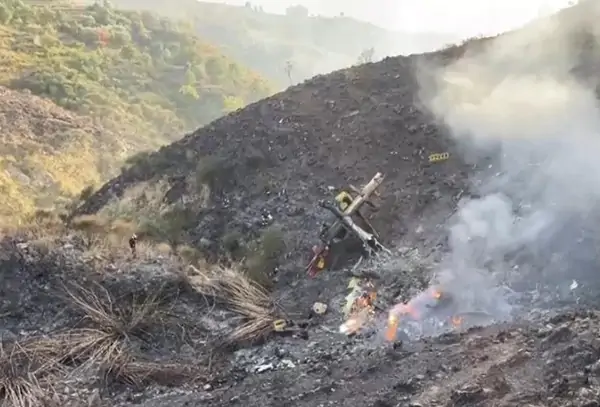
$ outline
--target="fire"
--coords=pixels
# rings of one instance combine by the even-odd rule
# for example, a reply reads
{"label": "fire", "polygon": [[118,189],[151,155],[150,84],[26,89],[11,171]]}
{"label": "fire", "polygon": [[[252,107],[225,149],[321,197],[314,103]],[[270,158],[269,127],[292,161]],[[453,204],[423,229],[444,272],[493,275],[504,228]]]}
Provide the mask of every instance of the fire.
{"label": "fire", "polygon": [[390,313],[388,320],[388,324],[387,329],[385,335],[386,340],[391,342],[395,340],[396,338],[398,328],[399,324],[399,320],[398,316],[391,314]]}
{"label": "fire", "polygon": [[340,326],[339,331],[344,334],[349,335],[357,333],[364,325],[368,322],[372,315],[371,310],[367,308],[364,308],[351,316],[345,323]]}
{"label": "fire", "polygon": [[413,320],[421,320],[427,312],[428,308],[436,304],[431,304],[432,300],[436,302],[442,299],[443,295],[442,291],[436,288],[430,288],[430,289],[422,292],[418,295],[407,302],[398,304],[391,309],[389,313],[387,328],[385,336],[388,341],[394,341],[396,337],[399,324],[401,318],[407,317]]}
{"label": "fire", "polygon": [[361,321],[357,318],[349,318],[345,323],[341,325],[339,329],[340,333],[348,335],[355,334],[353,333],[359,332],[358,331],[362,325],[362,321]]}
{"label": "fire", "polygon": [[370,320],[371,320],[375,312],[374,302],[377,296],[374,286],[371,282],[367,282],[365,285],[370,291],[363,291],[352,303],[350,311],[350,316],[345,323],[340,326],[340,332],[348,335],[356,333]]}
{"label": "fire", "polygon": [[451,319],[451,324],[456,328],[460,327],[463,322],[463,318],[459,316],[453,316]]}
{"label": "fire", "polygon": [[404,316],[408,316],[414,319],[420,319],[420,314],[416,308],[409,303],[404,304],[399,304],[390,310],[388,318],[387,329],[385,335],[386,341],[395,341],[400,321],[400,317]]}

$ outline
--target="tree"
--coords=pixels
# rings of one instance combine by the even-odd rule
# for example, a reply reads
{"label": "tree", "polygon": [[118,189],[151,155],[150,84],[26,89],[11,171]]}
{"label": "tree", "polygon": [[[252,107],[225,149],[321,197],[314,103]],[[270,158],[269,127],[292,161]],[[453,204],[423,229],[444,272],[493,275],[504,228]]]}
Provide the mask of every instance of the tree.
{"label": "tree", "polygon": [[245,103],[244,102],[240,97],[231,96],[227,96],[223,98],[223,112],[227,114],[228,113],[235,111],[244,107]]}
{"label": "tree", "polygon": [[374,48],[372,47],[362,51],[358,58],[357,62],[358,64],[362,64],[369,63],[373,61],[374,52]]}

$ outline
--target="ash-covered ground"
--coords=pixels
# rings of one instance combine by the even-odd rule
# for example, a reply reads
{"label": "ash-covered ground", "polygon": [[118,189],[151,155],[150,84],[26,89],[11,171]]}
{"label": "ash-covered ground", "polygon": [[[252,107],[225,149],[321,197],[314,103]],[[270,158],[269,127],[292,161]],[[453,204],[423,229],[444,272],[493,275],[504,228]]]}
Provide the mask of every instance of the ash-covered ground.
{"label": "ash-covered ground", "polygon": [[[2,242],[0,315],[5,343],[35,337],[37,354],[48,355],[48,345],[67,344],[78,351],[63,353],[54,370],[40,379],[54,382],[56,404],[138,406],[482,406],[600,406],[600,330],[598,260],[600,184],[600,118],[597,96],[600,34],[594,24],[600,14],[597,2],[585,1],[563,13],[495,39],[438,54],[392,59],[318,78],[227,117],[161,151],[169,159],[154,167],[140,164],[105,186],[82,207],[81,213],[95,213],[143,183],[170,183],[162,199],[182,202],[198,216],[185,228],[191,241],[206,240],[211,251],[230,227],[250,238],[259,234],[265,212],[283,228],[287,250],[270,297],[277,302],[272,314],[244,314],[219,294],[227,270],[206,276],[199,265],[194,270],[172,254],[149,249],[140,258],[98,250],[74,234],[51,239],[9,237]],[[360,334],[350,338],[339,334],[350,271],[326,271],[313,280],[304,276],[303,265],[323,215],[314,206],[330,186],[365,180],[380,169],[385,173],[382,208],[372,219],[392,254],[362,264],[354,271],[372,274],[377,293],[376,317]],[[230,165],[222,187],[213,190],[201,209],[187,182],[199,151],[220,154]],[[273,318],[306,320],[304,331],[287,337],[270,334],[254,344],[226,341],[243,321]],[[403,301],[418,308],[422,315],[400,323],[397,342],[389,344],[384,337],[388,309]],[[452,299],[446,307],[426,308],[433,288]],[[448,162],[427,163],[428,154],[450,151]],[[310,309],[317,300],[328,305],[325,315],[314,315]],[[105,347],[100,356],[89,349],[90,337]],[[84,304],[92,303],[105,314],[95,312]],[[249,172],[250,161],[264,164]],[[105,313],[121,323],[106,322]]]}

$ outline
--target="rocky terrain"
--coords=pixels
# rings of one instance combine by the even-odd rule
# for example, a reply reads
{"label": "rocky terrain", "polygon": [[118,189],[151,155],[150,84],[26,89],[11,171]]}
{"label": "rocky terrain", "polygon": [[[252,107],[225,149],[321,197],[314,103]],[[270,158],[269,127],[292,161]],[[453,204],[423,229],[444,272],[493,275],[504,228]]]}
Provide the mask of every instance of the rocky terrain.
{"label": "rocky terrain", "polygon": [[[224,406],[600,406],[600,356],[597,269],[599,182],[596,154],[600,121],[596,96],[599,34],[593,24],[600,13],[596,2],[585,1],[563,13],[495,39],[452,48],[436,54],[394,58],[318,77],[221,119],[146,158],[97,191],[78,211],[117,220],[139,221],[185,213],[182,239],[207,253],[227,254],[231,233],[244,246],[278,226],[286,249],[277,269],[269,270],[274,283],[269,294],[257,288],[234,266],[215,268],[206,262],[187,259],[178,251],[143,240],[136,259],[127,252],[126,234],[100,237],[92,231],[57,233],[61,237],[11,236],[2,241],[0,268],[4,349],[38,364],[33,387],[29,376],[7,369],[12,359],[0,354],[0,367],[12,373],[0,385],[0,395],[24,394],[41,404],[40,389],[56,389],[51,401],[65,405]],[[348,270],[327,271],[310,281],[302,271],[321,222],[328,218],[315,204],[318,199],[330,198],[334,189],[366,181],[378,170],[386,175],[378,212],[371,218],[392,254],[363,263],[357,270],[372,275],[377,294],[375,318],[356,337],[338,334],[348,283]],[[386,311],[395,304],[416,298],[435,286],[450,299],[449,305],[402,322],[396,343],[383,340]],[[296,321],[300,329],[286,336],[273,332],[272,322],[279,317]],[[429,154],[449,152],[447,161],[431,163]],[[310,311],[316,300],[329,306],[323,315]]]}

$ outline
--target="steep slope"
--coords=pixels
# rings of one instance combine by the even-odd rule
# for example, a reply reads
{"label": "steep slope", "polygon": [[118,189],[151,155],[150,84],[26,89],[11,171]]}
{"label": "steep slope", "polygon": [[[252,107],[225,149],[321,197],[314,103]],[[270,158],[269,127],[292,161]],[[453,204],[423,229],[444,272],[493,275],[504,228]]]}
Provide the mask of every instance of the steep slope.
{"label": "steep slope", "polygon": [[[401,57],[320,76],[221,119],[148,157],[146,161],[130,168],[97,192],[81,209],[81,213],[103,212],[124,215],[135,213],[138,218],[154,219],[156,213],[187,212],[182,228],[194,242],[209,240],[219,247],[231,235],[242,235],[244,240],[256,238],[272,222],[286,230],[288,250],[297,261],[315,237],[320,223],[329,216],[317,207],[317,200],[331,197],[330,186],[340,188],[366,181],[377,171],[383,171],[388,178],[382,189],[383,203],[374,223],[387,240],[400,237],[408,228],[415,228],[423,215],[438,213],[451,213],[454,208],[453,199],[464,189],[465,169],[442,132],[432,125],[425,114],[412,104],[416,85],[412,76],[412,60]],[[429,164],[428,155],[448,151],[453,157],[445,163]],[[269,213],[273,221],[262,222]],[[143,196],[152,197],[150,203]]]}
{"label": "steep slope", "polygon": [[[515,122],[504,117],[510,109],[526,105],[510,114],[517,117],[533,109],[546,116],[549,108],[521,93],[518,100],[496,98],[517,93],[505,87],[524,82],[524,88],[598,86],[598,75],[592,69],[599,55],[594,32],[584,30],[597,9],[585,1],[583,5],[496,39],[478,41],[436,53],[419,56],[390,58],[375,64],[368,64],[315,78],[223,118],[148,157],[140,157],[140,162],[106,185],[81,208],[79,213],[101,213],[135,218],[142,229],[156,229],[155,223],[168,224],[178,239],[195,243],[213,254],[226,252],[231,239],[246,243],[262,235],[271,224],[284,230],[288,267],[300,267],[321,223],[330,217],[315,205],[319,199],[331,198],[330,187],[340,188],[368,180],[378,170],[386,174],[381,208],[373,223],[388,244],[398,244],[403,239],[429,252],[446,243],[447,231],[443,226],[461,198],[468,198],[474,182],[476,195],[489,194],[490,189],[521,201],[517,170],[531,178],[549,177],[520,167],[528,155],[516,144],[495,140],[502,149],[482,149],[490,140],[463,138],[463,134],[512,136],[522,131],[535,137],[548,132],[547,127],[537,129],[528,117],[518,118],[528,126],[520,128],[506,127]],[[583,122],[572,110],[576,104],[552,107],[557,113],[546,118],[546,124],[560,119],[558,130],[571,121]],[[429,154],[448,152],[451,158],[441,163],[429,163]],[[531,82],[541,71],[551,79],[548,83]],[[542,39],[556,43],[556,47],[540,47],[532,53]],[[531,201],[550,192],[531,189]],[[502,186],[494,169],[507,167],[497,173],[508,178]],[[574,76],[565,84],[553,84],[566,76]],[[507,164],[505,149],[516,162]],[[590,5],[590,14],[580,12],[586,4]],[[574,91],[573,95],[582,95],[585,89]],[[535,148],[546,152],[546,144]],[[533,56],[528,60],[523,58],[528,52]],[[487,92],[494,97],[481,99]],[[478,71],[477,78],[467,76]]]}
{"label": "steep slope", "polygon": [[[455,209],[457,200],[469,196],[472,170],[486,170],[490,162],[482,166],[493,152],[485,151],[470,155],[468,166],[464,161],[466,150],[475,148],[462,142],[460,132],[473,132],[473,123],[488,125],[478,117],[491,120],[490,112],[477,113],[470,101],[516,75],[523,81],[543,68],[556,77],[573,74],[584,75],[589,86],[596,86],[599,78],[589,69],[599,57],[591,34],[584,35],[577,24],[582,22],[580,13],[568,11],[555,18],[537,23],[517,33],[494,40],[484,40],[421,56],[389,58],[377,64],[368,64],[318,77],[221,119],[152,155],[100,189],[81,209],[81,213],[93,213],[101,210],[112,215],[137,213],[138,220],[156,219],[156,212],[169,217],[176,213],[188,239],[196,243],[210,244],[212,253],[233,235],[251,239],[260,235],[266,224],[275,223],[285,230],[292,265],[303,257],[326,214],[316,208],[316,200],[332,197],[328,187],[341,188],[367,180],[377,171],[385,172],[387,179],[382,190],[383,202],[374,222],[386,241],[396,241],[408,232],[419,230],[423,240],[415,244],[432,250],[447,237],[441,226]],[[472,128],[462,128],[445,116],[453,110],[435,111],[447,99],[450,107],[458,106],[461,119],[472,110],[476,115],[467,117]],[[539,42],[539,34],[561,46],[543,49],[530,62],[520,58]],[[462,70],[480,66],[481,85],[463,86]],[[428,155],[449,151],[451,159],[440,163],[429,163]],[[437,95],[437,102],[423,105],[417,101],[431,99],[430,94]],[[452,126],[456,137],[449,138],[445,126]],[[453,62],[460,56],[466,61],[465,66]],[[428,67],[438,66],[447,77]],[[514,47],[513,54],[504,52],[506,46]],[[507,66],[514,66],[515,72],[501,70]],[[438,121],[433,120],[428,110],[436,113]],[[487,134],[491,129],[474,129]],[[458,150],[453,140],[461,140]]]}
{"label": "steep slope", "polygon": [[[6,140],[4,161],[21,163],[36,162],[35,169],[59,178],[56,183],[32,183],[27,188],[33,195],[10,198],[19,209],[14,214],[21,218],[30,215],[31,203],[53,191],[55,196],[75,197],[84,187],[98,183],[115,175],[128,156],[141,150],[154,149],[190,128],[195,128],[270,93],[269,85],[255,74],[223,56],[216,48],[201,41],[184,27],[152,15],[120,11],[107,6],[96,5],[85,8],[74,8],[59,2],[34,2],[8,1],[0,5],[0,51],[3,55],[0,71],[0,84],[15,90],[22,90],[44,97],[77,114],[92,117],[97,129],[104,127],[106,131],[81,132],[76,137],[65,133],[55,145],[55,138],[38,131],[28,133],[29,141],[22,140],[15,134],[5,133]],[[2,105],[9,123],[4,132],[17,131],[16,127],[10,125],[11,118],[26,116],[29,110],[9,112],[15,96],[10,96]],[[55,152],[51,159],[40,156],[44,148]],[[43,103],[37,111],[58,111]]]}
{"label": "steep slope", "polygon": [[[161,407],[198,405],[217,406],[304,406],[327,405],[380,407],[385,406],[507,406],[525,405],[557,407],[596,406],[600,395],[598,335],[600,331],[600,315],[596,312],[563,312],[555,316],[544,313],[536,322],[521,321],[484,328],[460,329],[438,336],[386,347],[376,337],[362,336],[347,338],[333,332],[342,315],[333,306],[325,316],[314,318],[308,329],[308,340],[297,337],[272,337],[262,346],[229,350],[215,345],[236,320],[205,297],[181,286],[184,267],[174,258],[153,248],[136,259],[129,258],[125,247],[105,250],[83,244],[79,235],[53,239],[48,236],[34,240],[2,239],[0,263],[0,340],[5,351],[0,357],[0,367],[13,373],[0,383],[1,389],[19,389],[35,405],[43,405],[47,398],[59,399],[66,405],[108,405]],[[403,282],[403,291],[412,289],[419,276],[411,269]],[[33,372],[20,369],[20,361],[46,362]],[[9,405],[17,396],[3,390],[0,401]],[[381,295],[393,287],[382,285]],[[338,286],[342,275],[333,273]]]}
{"label": "steep slope", "polygon": [[79,115],[58,106],[51,101],[27,93],[0,87],[0,126],[1,132],[0,164],[1,168],[0,187],[2,191],[0,199],[0,224],[4,226],[14,224],[25,219],[40,207],[47,208],[57,204],[56,199],[62,194],[75,195],[88,186],[102,182],[100,175],[106,159],[103,155],[97,153],[103,150],[111,151],[102,140],[118,140],[126,135],[103,126],[91,118]]}
{"label": "steep slope", "polygon": [[61,106],[112,118],[115,122],[138,126],[156,136],[163,136],[177,129],[183,130],[203,124],[221,115],[267,95],[270,91],[268,84],[259,77],[221,54],[218,49],[195,36],[187,26],[147,13],[127,12],[97,3],[88,7],[60,1],[42,2],[16,2],[7,2],[4,36],[4,45],[7,56],[2,82],[51,98]]}
{"label": "steep slope", "polygon": [[[131,9],[148,10],[164,15],[185,19],[191,22],[198,33],[223,49],[225,53],[274,81],[281,87],[287,87],[291,81],[295,84],[316,75],[325,73],[374,58],[379,59],[387,55],[408,54],[425,50],[432,50],[456,41],[458,37],[433,33],[392,32],[365,22],[342,16],[326,17],[309,15],[310,11],[301,7],[291,8],[286,16],[267,13],[249,2],[244,6],[233,6],[214,2],[182,1],[177,8],[170,7],[168,2],[161,0],[144,1],[136,0],[118,0],[114,4]],[[369,50],[374,51],[369,57]]]}
{"label": "steep slope", "polygon": [[[54,388],[60,400],[93,399],[101,390],[108,403],[126,406],[269,406],[468,407],[503,406],[598,407],[600,375],[598,247],[600,199],[598,75],[596,67],[600,61],[599,2],[583,1],[576,7],[498,38],[419,57],[390,59],[317,78],[219,120],[153,155],[137,156],[138,162],[88,200],[80,212],[102,212],[117,218],[110,227],[54,239],[5,239],[0,242],[0,317],[11,338],[5,346],[23,358],[23,348],[45,363],[42,369],[13,376],[0,384],[9,389],[27,385],[38,399]],[[297,274],[301,249],[323,216],[314,209],[314,199],[331,196],[328,186],[373,172],[375,167],[387,172],[382,209],[376,219],[393,254],[362,263],[358,271],[370,271],[377,294],[375,316],[369,327],[350,339],[338,334],[346,293],[346,271],[327,271],[311,281]],[[281,227],[288,247],[279,281],[294,280],[273,289],[273,303],[236,268],[212,268],[192,257],[197,267],[184,267],[169,245],[149,246],[142,237],[137,258],[130,255],[125,241],[132,231],[118,232],[113,226],[128,216],[156,222],[162,217],[176,239],[182,240],[182,229],[203,246],[213,244],[228,227],[237,229],[246,240],[270,222],[270,214]],[[402,317],[395,344],[382,342],[387,310],[401,304],[411,315]],[[276,318],[293,318],[300,328],[290,335],[275,335],[272,324]],[[94,291],[85,296],[51,295],[75,282]],[[222,346],[236,327],[262,342],[233,341],[237,347]],[[451,152],[449,160],[433,165],[426,158],[430,150]],[[309,311],[316,299],[329,305],[324,315]],[[0,358],[1,366],[15,366],[13,356]],[[416,304],[424,296],[432,301]]]}

